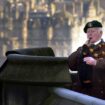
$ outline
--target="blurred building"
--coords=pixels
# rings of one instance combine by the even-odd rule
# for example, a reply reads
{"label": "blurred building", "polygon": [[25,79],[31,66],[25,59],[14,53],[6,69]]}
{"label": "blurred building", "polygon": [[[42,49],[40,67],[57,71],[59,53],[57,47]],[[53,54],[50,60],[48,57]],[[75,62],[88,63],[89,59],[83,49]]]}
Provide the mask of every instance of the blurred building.
{"label": "blurred building", "polygon": [[[105,6],[103,5],[105,2],[104,0],[26,0],[0,0],[0,40],[1,56],[4,56],[4,54],[7,50],[11,49],[29,47],[40,47],[49,46],[53,48],[55,52],[56,56],[67,56],[72,52],[75,50],[85,42],[86,36],[84,32],[83,33],[83,28],[86,23],[87,22],[95,19],[100,21],[104,26],[105,24]],[[103,29],[103,30],[105,34],[105,29]]]}

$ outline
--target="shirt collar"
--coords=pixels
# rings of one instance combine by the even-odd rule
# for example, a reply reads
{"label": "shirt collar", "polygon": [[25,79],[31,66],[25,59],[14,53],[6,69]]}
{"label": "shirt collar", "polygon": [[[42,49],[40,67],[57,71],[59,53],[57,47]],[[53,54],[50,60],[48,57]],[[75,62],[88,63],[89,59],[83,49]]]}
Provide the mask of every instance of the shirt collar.
{"label": "shirt collar", "polygon": [[96,42],[93,44],[95,45],[99,44],[101,41],[101,39]]}

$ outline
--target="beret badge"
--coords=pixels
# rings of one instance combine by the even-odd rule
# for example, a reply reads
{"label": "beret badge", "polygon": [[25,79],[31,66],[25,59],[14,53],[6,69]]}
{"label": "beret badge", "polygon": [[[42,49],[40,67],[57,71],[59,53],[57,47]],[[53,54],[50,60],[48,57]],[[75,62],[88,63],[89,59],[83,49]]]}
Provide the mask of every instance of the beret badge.
{"label": "beret badge", "polygon": [[88,27],[92,27],[92,23],[88,23]]}

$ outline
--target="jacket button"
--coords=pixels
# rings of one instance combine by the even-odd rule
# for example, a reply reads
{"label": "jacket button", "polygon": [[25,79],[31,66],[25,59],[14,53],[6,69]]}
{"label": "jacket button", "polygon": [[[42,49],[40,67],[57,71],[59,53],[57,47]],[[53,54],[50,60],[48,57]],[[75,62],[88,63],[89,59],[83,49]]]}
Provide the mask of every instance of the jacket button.
{"label": "jacket button", "polygon": [[97,81],[100,83],[103,81],[101,79]]}
{"label": "jacket button", "polygon": [[101,91],[100,93],[103,94],[105,92]]}

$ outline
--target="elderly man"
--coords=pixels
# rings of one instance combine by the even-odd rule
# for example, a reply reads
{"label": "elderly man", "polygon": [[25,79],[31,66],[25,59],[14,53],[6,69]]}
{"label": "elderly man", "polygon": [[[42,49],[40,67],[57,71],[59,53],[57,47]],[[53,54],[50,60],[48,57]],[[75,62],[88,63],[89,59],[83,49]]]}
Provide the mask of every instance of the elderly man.
{"label": "elderly man", "polygon": [[102,38],[102,25],[99,21],[95,20],[94,20],[87,23],[84,28],[84,32],[85,32],[87,36],[87,40],[85,44],[77,49],[77,51],[73,52],[68,58],[69,69],[74,70],[78,71],[78,78],[79,76],[78,84],[74,86],[73,90],[80,92],[93,96],[100,98],[105,99],[105,43]]}

